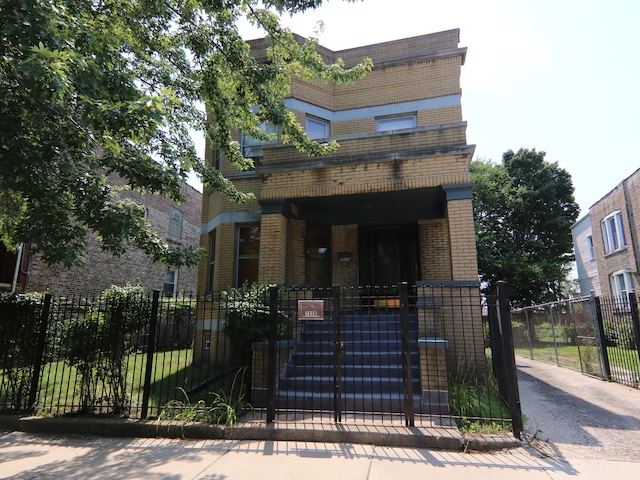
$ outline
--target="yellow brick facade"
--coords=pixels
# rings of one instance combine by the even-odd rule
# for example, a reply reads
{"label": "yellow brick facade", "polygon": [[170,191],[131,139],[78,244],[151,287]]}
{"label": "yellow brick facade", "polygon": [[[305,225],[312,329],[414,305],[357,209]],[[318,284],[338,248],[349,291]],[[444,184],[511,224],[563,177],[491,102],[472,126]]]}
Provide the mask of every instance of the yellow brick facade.
{"label": "yellow brick facade", "polygon": [[[252,224],[260,226],[258,281],[286,285],[300,285],[308,282],[307,263],[314,252],[309,246],[327,254],[326,273],[322,287],[337,285],[351,287],[398,282],[444,282],[454,291],[456,281],[466,284],[465,293],[473,292],[478,279],[469,167],[475,148],[466,142],[466,123],[462,118],[460,74],[467,50],[458,46],[459,32],[455,30],[336,52],[320,47],[320,52],[330,63],[341,57],[348,67],[370,57],[375,69],[363,80],[342,86],[292,79],[288,104],[303,127],[308,117],[327,121],[329,135],[341,145],[333,155],[314,159],[281,142],[262,146],[262,155],[253,171],[239,172],[223,157],[220,169],[241,190],[255,193],[255,200],[243,205],[230,203],[215,191],[205,191],[203,202],[203,228],[201,246],[207,248],[212,234],[216,235],[215,271],[208,272],[210,258],[200,266],[200,294],[242,284],[238,269],[237,226]],[[455,300],[455,295],[447,291],[452,303],[443,310],[422,309],[419,314],[426,324],[439,326],[420,334],[446,338],[450,346],[436,358],[422,359],[437,366],[432,382],[435,390],[446,389],[441,371],[445,356],[449,371],[477,363],[477,371],[484,369],[484,358],[464,354],[465,330],[482,345],[479,300],[477,310]],[[379,119],[415,118],[413,126],[379,131]],[[376,252],[382,252],[400,267],[384,272]],[[310,228],[326,230],[326,245],[317,248],[318,239],[309,237]],[[252,41],[253,54],[259,59],[265,59],[266,41]],[[209,150],[206,157],[212,162],[213,154]]]}

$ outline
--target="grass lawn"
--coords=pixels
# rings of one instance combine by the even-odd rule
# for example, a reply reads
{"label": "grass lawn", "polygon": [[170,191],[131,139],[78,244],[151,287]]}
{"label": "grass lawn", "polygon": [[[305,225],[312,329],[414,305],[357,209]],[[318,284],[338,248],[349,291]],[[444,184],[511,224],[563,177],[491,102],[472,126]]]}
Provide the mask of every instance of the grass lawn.
{"label": "grass lawn", "polygon": [[[557,354],[557,361],[561,366],[581,371],[598,376],[602,375],[600,366],[599,353],[597,347],[592,346],[558,345]],[[640,371],[640,361],[637,350],[626,349],[621,347],[607,347],[609,359],[612,370],[636,372]],[[535,360],[556,364],[556,349],[552,346],[538,347],[533,349],[533,358]],[[515,353],[531,358],[532,354],[530,348],[516,348]]]}
{"label": "grass lawn", "polygon": [[[193,353],[191,349],[155,352],[151,374],[149,410],[150,415],[158,415],[160,409],[174,398],[185,402],[184,392],[223,371],[221,367],[194,365],[192,361]],[[77,366],[71,366],[63,361],[47,362],[42,369],[37,411],[44,414],[63,414],[79,410],[83,403],[81,391],[83,390],[81,369]],[[143,391],[147,360],[147,353],[132,353],[127,356],[125,362],[125,379],[126,403],[130,410],[130,414],[134,416],[138,415],[143,403]],[[89,391],[91,399],[87,403],[93,406],[92,413],[111,413],[109,398],[113,396],[113,387],[106,382],[100,380],[95,368],[91,376],[93,384],[84,391]],[[201,399],[206,402],[210,401],[209,391],[222,389],[224,385],[219,382],[204,388],[189,399],[193,404]],[[0,404],[5,404],[5,399],[0,397]]]}

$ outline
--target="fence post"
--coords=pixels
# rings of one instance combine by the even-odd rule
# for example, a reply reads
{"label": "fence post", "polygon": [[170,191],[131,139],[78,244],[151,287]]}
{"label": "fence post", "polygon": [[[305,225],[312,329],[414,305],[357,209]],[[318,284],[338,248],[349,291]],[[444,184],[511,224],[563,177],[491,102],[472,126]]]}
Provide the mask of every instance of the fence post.
{"label": "fence post", "polygon": [[415,411],[413,397],[412,367],[411,358],[410,331],[408,309],[408,282],[402,282],[399,286],[400,307],[401,321],[403,357],[403,372],[405,415],[405,425],[411,427],[415,425],[414,421]]}
{"label": "fence post", "polygon": [[555,324],[553,312],[555,306],[551,305],[550,304],[549,309],[550,321],[554,346],[555,355],[556,359],[556,364],[558,367],[560,366],[558,350],[557,340],[555,328]]}
{"label": "fence post", "polygon": [[503,367],[505,371],[507,396],[512,422],[512,430],[515,437],[521,440],[521,433],[523,429],[522,417],[518,386],[517,375],[514,353],[513,337],[510,316],[510,307],[508,301],[508,296],[507,283],[500,280],[497,284],[498,302],[497,309],[498,317],[498,321],[500,325]]}
{"label": "fence post", "polygon": [[528,313],[529,313],[529,309],[525,309],[525,319],[526,319],[528,335],[530,351],[530,357],[533,361],[534,358],[533,349],[533,337],[535,333],[535,332],[534,328],[532,328]]}
{"label": "fence post", "polygon": [[635,335],[636,350],[640,360],[640,316],[639,314],[637,300],[635,292],[631,292],[629,295],[629,300],[631,312],[632,322]]}
{"label": "fence post", "polygon": [[335,284],[332,288],[333,297],[334,323],[334,356],[334,370],[333,374],[334,384],[334,423],[342,422],[342,390],[341,367],[341,359],[345,351],[345,347],[341,338],[340,287]]}
{"label": "fence post", "polygon": [[269,286],[269,292],[270,296],[269,307],[270,316],[269,341],[267,372],[267,407],[266,422],[271,424],[275,420],[276,370],[276,351],[277,335],[278,313],[278,286]]}
{"label": "fence post", "polygon": [[153,359],[155,351],[155,341],[158,317],[160,290],[153,290],[152,307],[148,339],[146,365],[143,393],[141,416],[142,419],[146,419],[148,415],[148,411],[151,386],[151,381],[153,366]]}
{"label": "fence post", "polygon": [[599,297],[592,296],[594,305],[593,306],[594,314],[595,312],[596,328],[600,349],[603,372],[604,381],[611,381],[611,371],[609,358],[607,348],[607,344],[604,329],[602,314],[601,302]]}
{"label": "fence post", "polygon": [[35,353],[34,363],[31,381],[28,405],[29,408],[35,410],[35,406],[40,382],[40,374],[46,341],[46,336],[52,299],[52,294],[45,294],[44,303],[41,313],[39,330]]}

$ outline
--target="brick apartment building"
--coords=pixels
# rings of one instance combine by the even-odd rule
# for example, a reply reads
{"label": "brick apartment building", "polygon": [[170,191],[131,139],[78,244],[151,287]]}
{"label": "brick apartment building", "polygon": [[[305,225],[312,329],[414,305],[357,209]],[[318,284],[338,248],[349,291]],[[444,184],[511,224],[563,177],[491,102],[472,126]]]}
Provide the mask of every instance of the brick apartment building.
{"label": "brick apartment building", "polygon": [[[201,246],[210,252],[199,268],[198,291],[204,295],[249,282],[318,287],[392,286],[404,281],[412,285],[438,285],[452,299],[475,295],[478,304],[441,306],[431,298],[417,298],[416,304],[421,320],[436,314],[446,319],[440,332],[420,332],[448,339],[450,365],[466,365],[477,373],[485,371],[484,348],[477,349],[470,359],[461,344],[463,335],[454,340],[453,331],[464,332],[472,342],[483,342],[477,262],[469,166],[475,147],[466,142],[466,123],[462,118],[460,75],[467,49],[459,47],[458,29],[339,51],[319,47],[320,52],[329,64],[341,57],[348,68],[370,57],[375,67],[365,78],[354,83],[335,85],[292,79],[287,104],[310,137],[319,141],[337,140],[341,147],[332,155],[314,159],[279,141],[262,145],[239,132],[237,138],[247,156],[255,158],[255,170],[239,173],[227,160],[208,148],[208,161],[216,159],[223,174],[241,190],[254,192],[257,200],[241,206],[228,202],[218,192],[205,190],[203,201]],[[201,315],[195,344],[207,347],[216,343],[225,320]],[[266,40],[251,40],[252,53],[259,59],[265,59]],[[269,133],[276,132],[272,126],[263,125]]]}
{"label": "brick apartment building", "polygon": [[[201,246],[209,250],[209,258],[200,265],[199,293],[206,293],[248,282],[268,282],[288,285],[305,284],[317,287],[340,285],[392,285],[402,281],[478,281],[471,198],[472,192],[468,168],[475,147],[466,143],[466,122],[462,120],[460,74],[467,48],[458,48],[459,30],[449,31],[335,52],[319,48],[327,62],[341,56],[348,68],[366,57],[373,59],[374,69],[364,80],[345,85],[329,85],[293,79],[287,104],[312,138],[337,140],[341,147],[331,156],[311,159],[291,146],[278,143],[257,145],[250,138],[237,135],[247,156],[256,158],[256,170],[239,173],[222,157],[220,170],[242,190],[254,192],[257,199],[249,205],[233,205],[216,192],[204,192]],[[265,40],[250,41],[255,57],[264,59]],[[209,162],[214,153],[209,149]]]}
{"label": "brick apartment building", "polygon": [[[57,295],[94,295],[114,285],[122,286],[128,283],[161,290],[166,294],[196,293],[197,267],[185,268],[171,268],[154,262],[139,249],[131,247],[122,256],[114,256],[102,251],[99,240],[90,235],[85,264],[81,267],[67,268],[47,265],[36,255],[31,255],[28,244],[23,248],[17,272],[17,289],[21,291],[36,292],[47,292]],[[183,193],[186,198],[180,205],[161,195],[144,195],[125,189],[120,191],[118,195],[131,199],[146,207],[146,214],[154,229],[166,237],[171,244],[184,247],[198,244],[200,233],[200,214],[203,194],[185,183],[183,187]],[[0,263],[2,275],[0,279],[0,287],[7,289],[12,287],[16,269],[17,254],[6,251],[3,246],[0,252]],[[124,180],[112,175],[108,181],[113,185],[124,186]]]}
{"label": "brick apartment building", "polygon": [[597,274],[602,294],[608,296],[621,296],[632,291],[638,291],[640,284],[639,280],[640,262],[640,168],[589,208],[588,218],[591,225],[590,232],[579,235],[581,220],[572,227],[581,291],[584,296],[591,292],[582,290],[583,283],[579,273],[590,269]]}

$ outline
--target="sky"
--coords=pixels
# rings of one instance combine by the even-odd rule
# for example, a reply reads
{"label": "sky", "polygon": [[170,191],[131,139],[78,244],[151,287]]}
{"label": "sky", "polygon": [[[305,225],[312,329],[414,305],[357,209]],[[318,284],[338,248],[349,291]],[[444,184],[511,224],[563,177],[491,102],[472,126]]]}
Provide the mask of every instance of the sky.
{"label": "sky", "polygon": [[[636,0],[437,0],[364,0],[353,3],[331,0],[318,9],[291,17],[283,15],[282,22],[294,32],[304,36],[314,35],[320,20],[325,27],[317,36],[321,45],[336,50],[459,28],[460,46],[468,49],[461,76],[463,117],[467,122],[467,143],[476,145],[474,157],[499,163],[505,151],[526,148],[546,152],[545,160],[556,163],[571,174],[575,190],[574,194],[584,216],[592,205],[640,167],[640,154],[632,145],[639,136],[640,92],[640,64],[638,60],[640,41],[640,1]],[[246,25],[240,25],[244,39],[258,38],[264,34]]]}

